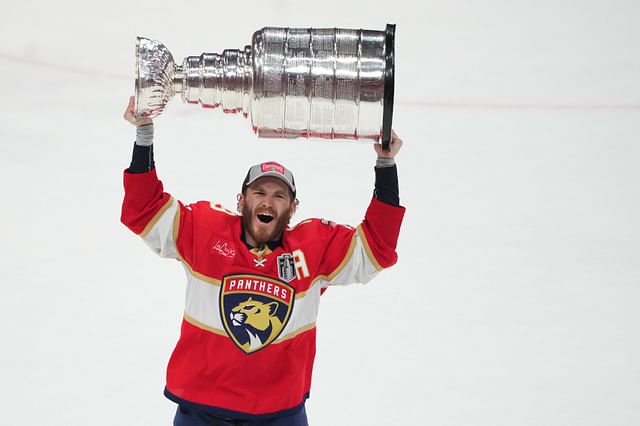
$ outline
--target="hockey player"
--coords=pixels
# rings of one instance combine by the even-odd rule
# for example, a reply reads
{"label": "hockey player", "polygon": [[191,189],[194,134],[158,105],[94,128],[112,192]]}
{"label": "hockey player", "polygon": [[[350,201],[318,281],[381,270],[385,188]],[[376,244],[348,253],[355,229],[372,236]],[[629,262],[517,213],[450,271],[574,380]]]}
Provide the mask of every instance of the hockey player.
{"label": "hockey player", "polygon": [[125,196],[120,220],[160,256],[180,260],[187,274],[186,302],[180,337],[168,364],[165,396],[178,404],[174,425],[253,425],[274,426],[307,425],[305,402],[309,395],[315,351],[316,321],[321,294],[331,285],[368,282],[380,271],[395,264],[397,257],[395,250],[404,210],[399,204],[397,174],[394,158],[403,143],[394,132],[390,152],[382,151],[379,144],[373,145],[377,154],[375,190],[363,222],[356,228],[318,219],[304,220],[291,229],[288,224],[297,207],[297,190],[292,172],[274,161],[250,167],[238,196],[237,214],[219,205],[202,201],[187,206],[166,193],[157,177],[153,159],[153,123],[148,119],[134,121],[133,96],[123,116],[138,128],[131,165],[124,173]]}

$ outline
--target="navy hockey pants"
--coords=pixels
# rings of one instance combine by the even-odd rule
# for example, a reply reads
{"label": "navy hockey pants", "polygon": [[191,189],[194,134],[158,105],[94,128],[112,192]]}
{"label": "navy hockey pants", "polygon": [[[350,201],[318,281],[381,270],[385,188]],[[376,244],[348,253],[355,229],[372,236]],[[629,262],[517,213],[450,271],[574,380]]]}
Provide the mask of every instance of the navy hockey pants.
{"label": "navy hockey pants", "polygon": [[308,426],[306,411],[304,406],[294,413],[290,415],[269,420],[255,422],[242,420],[221,418],[208,413],[188,408],[183,406],[179,406],[174,419],[174,426]]}

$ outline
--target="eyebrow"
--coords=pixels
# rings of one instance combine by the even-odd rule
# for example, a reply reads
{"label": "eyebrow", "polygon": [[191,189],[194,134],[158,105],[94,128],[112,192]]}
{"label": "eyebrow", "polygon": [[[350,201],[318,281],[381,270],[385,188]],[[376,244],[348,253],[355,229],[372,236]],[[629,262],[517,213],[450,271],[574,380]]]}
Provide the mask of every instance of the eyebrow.
{"label": "eyebrow", "polygon": [[[283,183],[283,186],[279,186],[279,188],[273,194],[280,195],[284,195],[285,197],[289,197],[291,201],[295,201],[295,197],[292,192],[290,188]],[[246,191],[261,191],[266,192],[264,185],[268,182],[255,182],[248,186]]]}
{"label": "eyebrow", "polygon": [[[289,191],[287,190],[282,189],[278,189],[274,191],[273,190],[273,194],[278,195],[288,195]],[[267,192],[267,189],[261,184],[257,184],[256,186],[251,189],[254,191],[258,191]]]}

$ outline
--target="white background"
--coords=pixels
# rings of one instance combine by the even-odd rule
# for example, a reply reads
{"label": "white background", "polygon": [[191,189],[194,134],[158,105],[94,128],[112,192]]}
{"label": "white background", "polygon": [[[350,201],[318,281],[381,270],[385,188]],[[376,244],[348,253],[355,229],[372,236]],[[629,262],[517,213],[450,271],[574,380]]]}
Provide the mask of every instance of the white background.
{"label": "white background", "polygon": [[[640,191],[640,4],[636,0],[494,1],[321,1],[316,6],[288,0],[224,2],[24,1],[4,2],[0,16],[0,180],[2,187],[2,243],[0,247],[0,422],[4,425],[171,425],[175,405],[162,396],[166,363],[177,338],[183,309],[184,276],[179,263],[157,258],[119,222],[123,169],[128,166],[135,130],[121,118],[133,85],[135,38],[138,34],[163,41],[177,58],[249,45],[252,32],[265,26],[328,27],[383,29],[386,23],[397,23],[395,130],[406,142],[398,158],[402,204],[408,207],[398,249],[400,262],[369,285],[330,289],[323,297],[318,325],[318,352],[308,413],[312,425],[640,425]],[[325,217],[341,223],[358,224],[371,196],[375,155],[371,146],[339,142],[260,140],[251,132],[249,120],[173,101],[156,123],[156,165],[167,190],[187,203],[208,198],[235,209],[235,196],[250,164],[277,159],[295,172],[302,204],[296,218]]]}

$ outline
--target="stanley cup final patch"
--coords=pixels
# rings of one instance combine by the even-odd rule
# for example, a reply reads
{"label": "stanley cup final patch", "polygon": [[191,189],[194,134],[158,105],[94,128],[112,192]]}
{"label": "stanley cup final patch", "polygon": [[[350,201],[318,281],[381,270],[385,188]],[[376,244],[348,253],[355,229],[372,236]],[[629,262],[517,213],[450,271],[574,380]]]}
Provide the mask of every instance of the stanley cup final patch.
{"label": "stanley cup final patch", "polygon": [[291,281],[295,278],[297,278],[295,261],[293,255],[289,253],[285,253],[277,257],[277,261],[279,278],[287,282]]}
{"label": "stanley cup final patch", "polygon": [[293,309],[295,290],[292,286],[275,278],[252,274],[235,274],[223,276],[220,295],[220,311],[225,329],[236,345],[243,351],[248,354],[261,350],[274,341],[280,334],[287,324]]}

